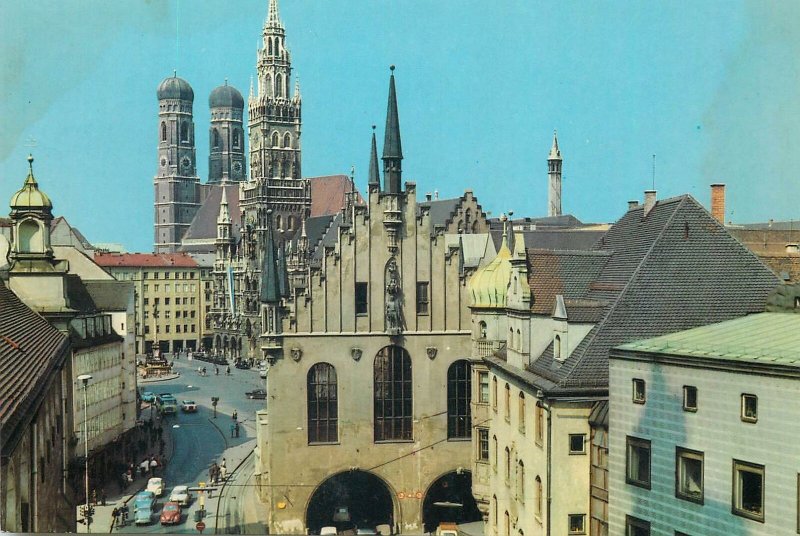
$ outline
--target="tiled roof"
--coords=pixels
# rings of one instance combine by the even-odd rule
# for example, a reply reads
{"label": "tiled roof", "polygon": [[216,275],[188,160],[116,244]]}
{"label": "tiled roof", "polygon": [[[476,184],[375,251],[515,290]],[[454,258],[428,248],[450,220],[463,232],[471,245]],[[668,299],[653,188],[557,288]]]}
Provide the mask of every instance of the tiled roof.
{"label": "tiled roof", "polygon": [[769,222],[745,224],[735,226],[747,229],[792,230],[800,230],[800,220],[787,220],[785,221],[773,221]]}
{"label": "tiled roof", "polygon": [[[532,298],[531,311],[536,314],[543,314],[548,315],[552,313],[556,296],[561,294],[565,298],[581,298],[586,295],[589,285],[599,274],[611,257],[608,251],[559,251],[536,249],[528,249],[527,253],[528,269],[528,277]],[[596,306],[595,301],[591,304]]]}
{"label": "tiled roof", "polygon": [[43,390],[48,384],[48,379],[63,363],[68,353],[69,343],[67,337],[29,308],[0,280],[0,401],[0,421],[3,429],[2,440],[2,450],[6,453],[13,449],[15,443],[19,438],[19,426],[26,416],[30,417],[33,409],[43,394]]}
{"label": "tiled roof", "polygon": [[714,324],[699,327],[653,338],[629,343],[619,346],[619,350],[642,352],[661,355],[682,356],[704,359],[747,362],[800,368],[800,315],[789,313],[769,313],[765,312]]}
{"label": "tiled roof", "polygon": [[[311,188],[311,217],[331,215],[338,213],[341,209],[345,207],[347,195],[351,189],[351,185],[350,178],[345,175],[333,175],[329,176],[321,176],[308,178]],[[364,200],[356,188],[356,204],[364,204]]]}
{"label": "tiled roof", "polygon": [[129,297],[132,296],[133,282],[112,280],[92,281],[82,281],[92,300],[99,310],[106,312],[119,311],[127,311],[128,301]]}
{"label": "tiled roof", "polygon": [[138,253],[129,253],[125,254],[111,253],[97,253],[94,258],[95,263],[104,267],[139,267],[172,268],[197,268],[198,264],[193,258],[186,253],[164,253],[160,254]]}
{"label": "tiled roof", "polygon": [[418,210],[424,207],[428,207],[430,217],[432,234],[435,226],[446,226],[452,219],[456,213],[458,207],[462,200],[461,198],[453,198],[449,199],[445,199],[425,201],[418,203]]}
{"label": "tiled roof", "polygon": [[[592,224],[585,224],[573,215],[569,214],[563,214],[558,216],[532,217],[513,219],[509,221],[512,228],[523,226],[535,225],[536,227],[565,228],[573,228]],[[488,219],[491,229],[497,229],[501,231],[503,226],[499,218]]]}
{"label": "tiled roof", "polygon": [[[203,185],[207,190],[207,196],[198,210],[183,238],[183,245],[182,250],[195,251],[193,241],[204,241],[209,243],[213,250],[213,243],[217,235],[217,220],[219,216],[222,194],[225,190],[232,227],[232,233],[235,238],[240,238],[241,218],[239,203],[239,185],[218,185]],[[205,246],[203,251],[210,246]]]}
{"label": "tiled roof", "polygon": [[645,218],[642,206],[628,211],[606,234],[596,247],[598,251],[612,253],[596,280],[589,287],[584,297],[588,299],[609,300],[610,304],[604,316],[562,364],[552,360],[552,345],[529,366],[531,372],[559,383],[559,390],[566,391],[608,384],[608,357],[610,348],[635,340],[667,334],[764,310],[767,296],[779,283],[778,279],[757,257],[734,238],[690,195],[659,201]]}

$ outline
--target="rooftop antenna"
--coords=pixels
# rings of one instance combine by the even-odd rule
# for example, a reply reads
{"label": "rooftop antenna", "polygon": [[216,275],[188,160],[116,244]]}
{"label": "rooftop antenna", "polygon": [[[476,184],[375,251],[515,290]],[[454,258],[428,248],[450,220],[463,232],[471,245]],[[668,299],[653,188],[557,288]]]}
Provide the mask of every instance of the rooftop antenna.
{"label": "rooftop antenna", "polygon": [[655,185],[656,165],[656,156],[654,153],[652,156],[652,190],[655,190]]}

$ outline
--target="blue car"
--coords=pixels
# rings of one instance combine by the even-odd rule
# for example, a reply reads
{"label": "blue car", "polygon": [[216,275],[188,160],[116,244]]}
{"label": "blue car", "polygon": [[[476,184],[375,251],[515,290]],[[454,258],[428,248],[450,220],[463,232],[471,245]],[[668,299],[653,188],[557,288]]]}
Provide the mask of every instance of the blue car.
{"label": "blue car", "polygon": [[155,399],[156,397],[155,393],[148,391],[145,391],[141,392],[140,397],[143,402],[148,402],[152,403]]}
{"label": "blue car", "polygon": [[150,491],[142,491],[135,496],[133,501],[134,505],[134,518],[135,524],[148,524],[152,522],[152,516],[155,508],[156,498],[154,493]]}

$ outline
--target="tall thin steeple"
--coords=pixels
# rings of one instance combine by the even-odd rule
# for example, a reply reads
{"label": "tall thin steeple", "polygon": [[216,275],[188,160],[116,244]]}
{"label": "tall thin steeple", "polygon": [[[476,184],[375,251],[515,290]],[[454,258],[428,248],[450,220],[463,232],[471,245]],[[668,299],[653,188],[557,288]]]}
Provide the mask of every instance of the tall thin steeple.
{"label": "tall thin steeple", "polygon": [[369,167],[368,185],[380,187],[380,182],[378,160],[377,153],[376,136],[375,132],[376,126],[372,124],[372,130],[371,151]]}
{"label": "tall thin steeple", "polygon": [[557,138],[557,132],[554,130],[553,143],[548,158],[548,216],[560,216],[562,213],[561,201],[562,165],[562,159]]}
{"label": "tall thin steeple", "polygon": [[278,4],[277,0],[269,0],[268,11],[268,15],[267,19],[265,23],[265,28],[270,27],[278,27],[283,28],[280,20],[278,8]]}
{"label": "tall thin steeple", "polygon": [[263,262],[261,274],[260,302],[267,304],[273,304],[279,302],[281,297],[277,247],[274,239],[272,225],[272,213],[268,210],[267,219],[266,240],[264,246]]}
{"label": "tall thin steeple", "polygon": [[402,175],[401,162],[403,158],[402,153],[394,74],[395,65],[390,66],[391,73],[390,77],[386,124],[385,129],[385,135],[382,159],[384,163],[384,193],[396,194],[401,192],[401,183]]}

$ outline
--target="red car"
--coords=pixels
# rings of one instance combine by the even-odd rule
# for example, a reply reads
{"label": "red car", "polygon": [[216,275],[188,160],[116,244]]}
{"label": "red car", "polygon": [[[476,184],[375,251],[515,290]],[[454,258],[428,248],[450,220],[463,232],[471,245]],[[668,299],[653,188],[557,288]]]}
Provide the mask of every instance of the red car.
{"label": "red car", "polygon": [[181,507],[179,503],[172,501],[165,503],[160,516],[160,522],[162,525],[177,524],[181,522]]}

